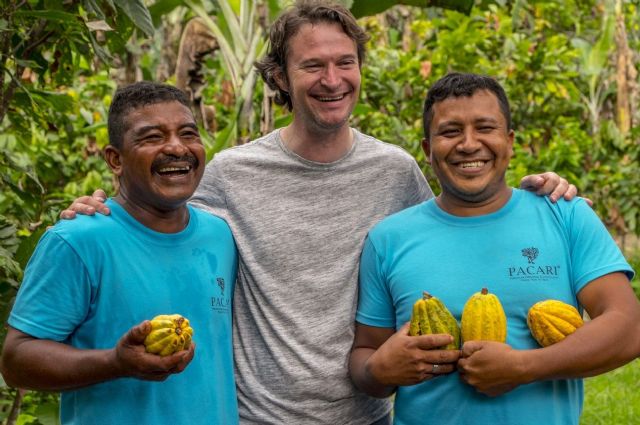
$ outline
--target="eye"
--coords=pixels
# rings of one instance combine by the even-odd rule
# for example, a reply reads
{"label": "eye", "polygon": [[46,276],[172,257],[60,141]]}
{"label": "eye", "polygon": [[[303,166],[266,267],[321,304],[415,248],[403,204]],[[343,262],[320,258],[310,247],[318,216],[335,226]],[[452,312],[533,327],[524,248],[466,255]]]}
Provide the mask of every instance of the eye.
{"label": "eye", "polygon": [[187,139],[190,139],[199,138],[200,136],[198,132],[194,130],[185,130],[180,133],[180,137]]}
{"label": "eye", "polygon": [[488,125],[485,125],[478,127],[478,131],[479,131],[482,133],[488,133],[494,130],[496,128],[493,126]]}
{"label": "eye", "polygon": [[448,137],[454,137],[460,134],[460,129],[454,128],[449,128],[442,130],[440,133],[441,136]]}
{"label": "eye", "polygon": [[303,66],[303,69],[307,71],[313,72],[317,71],[321,69],[321,65],[317,63],[310,63]]}
{"label": "eye", "polygon": [[155,143],[163,141],[164,139],[163,135],[159,133],[152,133],[150,134],[144,135],[140,140],[144,143]]}
{"label": "eye", "polygon": [[356,60],[354,59],[347,59],[340,61],[338,64],[338,66],[346,68],[349,68],[357,64]]}

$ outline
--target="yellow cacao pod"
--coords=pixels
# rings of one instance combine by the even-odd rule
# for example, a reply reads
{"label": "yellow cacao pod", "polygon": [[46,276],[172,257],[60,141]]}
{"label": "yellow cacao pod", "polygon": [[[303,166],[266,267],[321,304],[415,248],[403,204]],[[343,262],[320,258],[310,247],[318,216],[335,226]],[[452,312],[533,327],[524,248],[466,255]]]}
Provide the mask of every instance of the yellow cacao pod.
{"label": "yellow cacao pod", "polygon": [[440,348],[454,350],[459,349],[460,345],[460,329],[456,320],[450,312],[438,298],[431,296],[428,292],[423,292],[423,297],[414,303],[410,324],[409,333],[412,336],[443,333],[453,335],[453,342]]}
{"label": "yellow cacao pod", "polygon": [[481,340],[505,342],[507,333],[506,316],[502,306],[497,296],[489,293],[487,288],[482,288],[481,291],[474,294],[468,299],[464,307],[461,319],[461,327],[462,341]]}
{"label": "yellow cacao pod", "polygon": [[172,315],[160,315],[155,317],[150,321],[151,325],[151,331],[144,340],[144,344],[147,352],[163,356],[167,356],[179,351],[189,348],[192,340],[193,330],[190,326],[188,319],[178,314]]}
{"label": "yellow cacao pod", "polygon": [[583,320],[577,309],[573,306],[557,300],[545,300],[534,304],[529,310],[527,318],[527,323],[533,336],[542,347],[546,347],[559,342],[584,324]]}

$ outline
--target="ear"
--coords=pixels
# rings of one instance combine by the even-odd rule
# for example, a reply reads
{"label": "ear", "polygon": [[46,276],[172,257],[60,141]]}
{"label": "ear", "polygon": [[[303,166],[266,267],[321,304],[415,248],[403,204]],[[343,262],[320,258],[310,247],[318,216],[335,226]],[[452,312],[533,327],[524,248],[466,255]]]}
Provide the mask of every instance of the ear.
{"label": "ear", "polygon": [[111,145],[107,145],[104,150],[104,158],[107,163],[111,169],[114,175],[120,177],[122,173],[122,166],[121,155],[118,149]]}
{"label": "ear", "polygon": [[430,142],[428,138],[423,138],[422,141],[422,147],[425,154],[425,157],[428,164],[431,164],[430,151]]}
{"label": "ear", "polygon": [[274,79],[279,89],[283,91],[288,93],[289,91],[288,80],[286,75],[286,71],[279,68],[274,74]]}
{"label": "ear", "polygon": [[514,130],[509,130],[508,136],[508,140],[509,150],[510,154],[509,157],[512,158],[514,154],[513,149],[514,142],[515,138],[515,134]]}

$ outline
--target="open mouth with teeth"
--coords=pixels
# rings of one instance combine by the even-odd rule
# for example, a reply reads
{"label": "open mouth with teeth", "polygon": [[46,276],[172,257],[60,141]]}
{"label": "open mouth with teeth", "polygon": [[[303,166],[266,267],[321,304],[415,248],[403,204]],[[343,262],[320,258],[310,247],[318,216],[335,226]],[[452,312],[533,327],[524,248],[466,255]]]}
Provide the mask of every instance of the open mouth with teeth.
{"label": "open mouth with teeth", "polygon": [[169,176],[167,177],[175,176],[179,176],[188,174],[193,168],[191,165],[185,165],[183,166],[166,166],[160,167],[155,170],[156,173],[162,176]]}
{"label": "open mouth with teeth", "polygon": [[483,167],[486,163],[488,161],[482,161],[478,160],[478,161],[465,162],[457,164],[459,165],[457,166],[464,169],[473,168],[479,168]]}
{"label": "open mouth with teeth", "polygon": [[341,94],[343,95],[328,97],[330,96],[315,96],[316,99],[322,102],[334,102],[339,101],[345,98],[345,94]]}

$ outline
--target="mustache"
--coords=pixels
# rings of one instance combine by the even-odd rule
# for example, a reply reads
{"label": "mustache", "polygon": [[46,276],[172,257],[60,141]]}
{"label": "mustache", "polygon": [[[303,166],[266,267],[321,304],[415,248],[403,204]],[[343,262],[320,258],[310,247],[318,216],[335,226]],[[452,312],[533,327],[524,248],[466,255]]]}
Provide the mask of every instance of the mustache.
{"label": "mustache", "polygon": [[186,155],[177,156],[173,155],[164,155],[155,159],[152,164],[152,169],[155,169],[171,165],[176,162],[185,162],[189,164],[194,168],[198,166],[199,162],[197,158],[194,155],[188,154]]}

